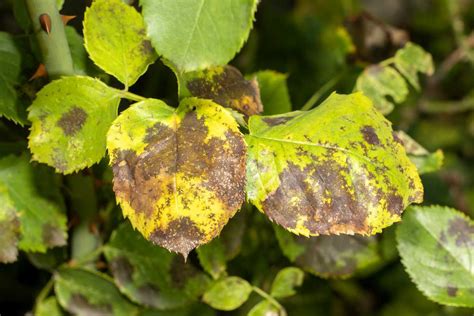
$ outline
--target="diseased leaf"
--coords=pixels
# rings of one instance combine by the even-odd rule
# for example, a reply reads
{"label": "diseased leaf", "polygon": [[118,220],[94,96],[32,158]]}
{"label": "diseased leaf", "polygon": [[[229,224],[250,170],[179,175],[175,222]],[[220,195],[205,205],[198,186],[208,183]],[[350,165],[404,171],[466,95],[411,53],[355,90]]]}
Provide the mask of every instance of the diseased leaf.
{"label": "diseased leaf", "polygon": [[18,106],[18,96],[15,88],[18,83],[21,67],[21,56],[20,52],[16,46],[12,35],[0,31],[0,117],[4,116],[6,118],[18,124],[23,125],[26,123],[26,114],[22,108]]}
{"label": "diseased leaf", "polygon": [[281,311],[271,303],[267,300],[263,300],[252,308],[247,315],[248,316],[283,316],[287,314],[280,313],[282,312]]}
{"label": "diseased leaf", "polygon": [[228,277],[217,282],[204,293],[203,301],[215,309],[227,311],[233,310],[239,307],[246,302],[252,290],[252,286],[245,280],[238,277]]}
{"label": "diseased leaf", "polygon": [[241,48],[249,35],[258,1],[253,0],[142,0],[140,2],[143,8],[143,14],[152,43],[158,53],[168,60],[181,72],[192,71],[227,64]]}
{"label": "diseased leaf", "polygon": [[56,297],[52,296],[42,301],[37,305],[35,313],[36,316],[60,316],[64,315],[64,313],[60,307],[56,298]]}
{"label": "diseased leaf", "polygon": [[127,5],[119,0],[95,0],[92,5],[86,10],[84,20],[84,32],[85,46],[92,60],[100,67],[108,73],[114,76],[119,80],[127,87],[133,85],[142,74],[146,71],[147,67],[156,60],[157,56],[149,41],[146,36],[145,24],[141,15],[132,7]]}
{"label": "diseased leaf", "polygon": [[[390,67],[377,65],[373,65],[366,68],[362,74],[357,79],[355,90],[362,92],[373,101],[375,107],[383,114],[389,114],[394,108],[394,103],[400,103],[404,101],[408,95],[408,87],[402,76],[394,69]],[[393,102],[386,98],[388,97],[394,100]]]}
{"label": "diseased leaf", "polygon": [[278,298],[282,298],[291,296],[296,294],[295,287],[298,287],[302,285],[304,277],[304,273],[301,269],[294,267],[288,267],[279,271],[272,283],[271,291],[270,293],[272,297]]}
{"label": "diseased leaf", "polygon": [[402,145],[393,136],[390,124],[372,105],[369,99],[359,93],[349,95],[332,94],[325,102],[312,111],[264,117],[254,116],[249,119],[249,135],[245,137],[249,148],[247,167],[247,195],[249,200],[272,220],[293,233],[308,236],[323,234],[352,234],[373,235],[400,219],[400,214],[410,203],[423,201],[423,188],[415,167],[409,160]]}
{"label": "diseased leaf", "polygon": [[107,276],[101,273],[89,271],[81,269],[63,268],[56,272],[54,276],[55,282],[55,292],[60,305],[69,312],[75,315],[82,315],[86,316],[93,315],[107,315],[126,316],[138,314],[138,308],[124,298]]}
{"label": "diseased leaf", "polygon": [[197,246],[208,242],[218,235],[224,226],[240,207],[244,199],[246,145],[235,121],[228,111],[211,101],[194,98],[183,99],[177,110],[158,100],[150,99],[137,103],[122,113],[115,121],[108,133],[108,148],[114,175],[114,190],[125,216],[130,218],[132,225],[142,233],[147,239],[172,251],[181,253],[184,257]]}
{"label": "diseased leaf", "polygon": [[294,235],[275,225],[275,230],[278,241],[283,252],[291,261],[306,271],[323,278],[346,278],[378,264],[383,260],[378,246],[376,237],[371,236],[369,237],[344,235],[318,236],[308,238]]}
{"label": "diseased leaf", "polygon": [[132,229],[129,223],[124,223],[113,233],[109,242],[105,247],[104,252],[115,281],[120,290],[134,302],[162,310],[167,309],[175,309],[196,300],[206,289],[210,279],[189,263],[184,263],[182,258],[160,247],[153,245]]}
{"label": "diseased leaf", "polygon": [[432,75],[434,71],[434,67],[432,58],[430,54],[425,51],[419,46],[413,43],[408,42],[403,48],[397,51],[394,57],[394,64],[397,69],[407,80],[414,87],[418,90],[420,89],[418,78],[418,72],[429,75]]}
{"label": "diseased leaf", "polygon": [[184,73],[180,78],[180,93],[182,97],[194,96],[204,99],[209,99],[225,107],[231,108],[240,112],[248,116],[261,113],[263,108],[260,98],[260,93],[258,84],[256,79],[246,80],[237,68],[228,65],[209,68],[199,71]]}
{"label": "diseased leaf", "polygon": [[87,77],[77,76],[73,77],[66,77],[52,82],[42,89],[29,109],[29,118],[32,123],[31,132],[29,138],[29,146],[35,160],[45,163],[53,167],[58,171],[67,174],[89,166],[99,161],[104,156],[106,147],[106,134],[112,122],[116,118],[118,104],[120,99],[114,89],[110,88],[98,80]]}
{"label": "diseased leaf", "polygon": [[287,75],[271,70],[263,70],[265,71],[260,71],[252,75],[245,76],[249,78],[256,78],[259,86],[261,99],[263,106],[263,114],[268,115],[283,114],[291,111],[292,107],[287,85],[286,81],[287,79]]}
{"label": "diseased leaf", "polygon": [[44,186],[48,186],[50,190],[58,190],[54,183],[50,181],[50,176],[38,172],[29,162],[29,158],[26,154],[19,157],[11,155],[0,159],[0,240],[2,246],[0,250],[0,262],[11,262],[16,260],[17,252],[17,245],[20,250],[36,252],[44,252],[50,247],[66,245],[66,218],[63,209],[49,196],[45,195],[35,181],[37,177],[41,175],[41,181]]}
{"label": "diseased leaf", "polygon": [[414,140],[409,135],[402,131],[398,131],[394,134],[401,140],[410,159],[416,166],[419,174],[423,174],[433,172],[440,170],[443,164],[444,156],[442,151],[438,149],[438,150],[432,153],[428,151]]}
{"label": "diseased leaf", "polygon": [[441,304],[456,306],[474,307],[474,251],[474,222],[459,211],[445,207],[437,206],[429,207],[413,207],[407,210],[402,222],[397,231],[398,249],[407,272],[420,290],[429,298]]}

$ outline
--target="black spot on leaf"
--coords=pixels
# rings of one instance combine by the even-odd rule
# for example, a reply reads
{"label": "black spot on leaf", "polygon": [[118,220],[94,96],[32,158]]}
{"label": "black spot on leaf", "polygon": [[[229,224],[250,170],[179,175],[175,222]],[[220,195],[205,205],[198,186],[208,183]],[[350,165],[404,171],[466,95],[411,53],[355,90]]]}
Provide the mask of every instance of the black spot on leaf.
{"label": "black spot on leaf", "polygon": [[63,131],[66,136],[72,136],[79,132],[87,119],[88,115],[81,107],[74,106],[67,112],[63,114],[57,124]]}
{"label": "black spot on leaf", "polygon": [[204,70],[198,73],[196,78],[189,80],[186,85],[191,95],[205,99],[209,99],[223,106],[231,108],[249,116],[263,112],[263,106],[261,102],[259,86],[256,80],[246,80],[242,75],[239,70],[231,66],[225,66],[222,72],[214,74],[210,74],[212,70]]}
{"label": "black spot on leaf", "polygon": [[448,230],[448,234],[454,237],[457,246],[470,247],[474,247],[474,226],[467,221],[462,218],[454,218],[449,223]]}
{"label": "black spot on leaf", "polygon": [[370,126],[365,126],[361,128],[361,132],[366,142],[372,145],[380,145],[380,141],[376,133],[374,128]]}

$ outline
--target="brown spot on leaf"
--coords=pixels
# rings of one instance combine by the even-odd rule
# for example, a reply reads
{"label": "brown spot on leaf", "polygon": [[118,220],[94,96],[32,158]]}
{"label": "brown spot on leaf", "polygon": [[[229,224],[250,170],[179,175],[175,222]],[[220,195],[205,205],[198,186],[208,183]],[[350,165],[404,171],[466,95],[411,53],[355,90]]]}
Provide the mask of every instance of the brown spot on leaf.
{"label": "brown spot on leaf", "polygon": [[152,46],[150,41],[149,40],[145,40],[142,42],[141,49],[142,54],[146,56],[154,52],[154,50]]}
{"label": "brown spot on leaf", "polygon": [[333,235],[331,236],[319,236],[310,238],[295,236],[295,241],[304,247],[305,251],[301,255],[296,258],[295,263],[301,267],[306,269],[311,272],[324,277],[344,277],[355,273],[358,267],[358,263],[355,255],[362,251],[370,245],[373,241],[373,237],[350,236],[344,235]]}
{"label": "brown spot on leaf", "polygon": [[190,80],[186,85],[191,95],[205,99],[210,99],[219,104],[226,107],[232,108],[248,116],[257,114],[263,112],[263,106],[260,97],[260,91],[256,80],[246,80],[242,75],[239,70],[231,66],[225,66],[223,72],[210,76],[210,70],[202,70],[202,76]]}
{"label": "brown spot on leaf", "polygon": [[171,264],[170,270],[170,274],[172,282],[174,287],[181,289],[185,288],[186,284],[190,279],[198,274],[198,272],[194,266],[190,264],[185,262],[180,256],[175,256]]}
{"label": "brown spot on leaf", "polygon": [[366,142],[372,145],[380,145],[380,141],[376,133],[374,128],[370,126],[364,126],[360,130]]}
{"label": "brown spot on leaf", "polygon": [[88,115],[81,107],[74,106],[67,112],[63,114],[57,124],[63,131],[65,135],[70,136],[75,134],[80,131],[86,120]]}
{"label": "brown spot on leaf", "polygon": [[458,292],[458,288],[457,287],[449,286],[447,288],[447,294],[452,297],[456,296],[457,292]]}
{"label": "brown spot on leaf", "polygon": [[13,262],[17,259],[18,251],[17,244],[18,242],[20,223],[16,216],[10,220],[0,221],[0,245],[2,245],[0,248],[0,263],[6,263]]}
{"label": "brown spot on leaf", "polygon": [[393,131],[392,132],[392,136],[394,141],[402,145],[403,147],[404,145],[404,144],[403,140],[399,137],[397,132]]}
{"label": "brown spot on leaf", "polygon": [[189,218],[183,216],[183,218],[171,221],[165,230],[155,230],[150,236],[151,241],[169,250],[183,254],[186,257],[189,252],[200,244],[204,237],[201,232]]}
{"label": "brown spot on leaf", "polygon": [[387,208],[390,213],[394,215],[399,215],[402,213],[404,206],[403,199],[400,195],[395,192],[391,192],[387,197]]}
{"label": "brown spot on leaf", "polygon": [[98,305],[90,303],[87,298],[80,294],[73,294],[67,304],[68,311],[74,314],[83,315],[112,315],[113,311],[112,306],[108,304],[104,305]]}
{"label": "brown spot on leaf", "polygon": [[309,165],[302,170],[297,166],[291,163],[280,175],[280,185],[276,191],[268,195],[263,204],[264,211],[272,220],[286,228],[295,228],[299,217],[306,217],[304,225],[312,234],[336,234],[342,231],[358,233],[363,233],[368,230],[365,223],[367,216],[367,204],[379,197],[376,193],[367,191],[368,187],[357,185],[357,179],[353,182],[356,184],[353,189],[358,191],[358,201],[350,191],[343,176],[344,168],[330,161]]}
{"label": "brown spot on leaf", "polygon": [[294,118],[290,116],[281,116],[279,117],[264,117],[262,120],[269,126],[273,126],[280,125],[284,124]]}
{"label": "brown spot on leaf", "polygon": [[[208,130],[202,118],[198,119],[196,113],[190,112],[184,118],[176,131],[164,125],[159,123],[148,129],[143,141],[147,144],[144,153],[138,156],[131,150],[120,150],[113,153],[114,190],[118,197],[127,201],[136,212],[142,212],[151,217],[155,211],[155,202],[163,195],[170,196],[164,207],[168,208],[173,207],[172,194],[176,189],[178,194],[192,194],[192,192],[179,192],[180,188],[175,186],[173,181],[175,173],[183,173],[188,177],[194,177],[202,179],[202,185],[214,193],[225,204],[229,219],[244,201],[246,146],[240,134],[229,131],[225,140],[214,138],[207,140]],[[168,249],[181,253],[186,256],[189,251],[202,243],[205,237],[188,217],[172,220],[166,228],[159,228],[149,237],[152,241]],[[213,230],[218,234],[227,220],[219,218],[210,218],[210,225],[214,224]],[[186,208],[186,199],[182,199],[182,202]],[[158,209],[158,214],[166,212]]]}
{"label": "brown spot on leaf", "polygon": [[113,275],[117,282],[122,285],[125,286],[129,283],[133,283],[133,267],[125,257],[117,257],[110,261],[110,268]]}
{"label": "brown spot on leaf", "polygon": [[449,221],[448,234],[454,237],[457,246],[474,247],[474,226],[466,220],[462,218],[456,218]]}
{"label": "brown spot on leaf", "polygon": [[61,246],[66,245],[66,237],[64,232],[58,227],[48,223],[43,225],[42,230],[42,235],[43,241],[46,245],[50,247]]}

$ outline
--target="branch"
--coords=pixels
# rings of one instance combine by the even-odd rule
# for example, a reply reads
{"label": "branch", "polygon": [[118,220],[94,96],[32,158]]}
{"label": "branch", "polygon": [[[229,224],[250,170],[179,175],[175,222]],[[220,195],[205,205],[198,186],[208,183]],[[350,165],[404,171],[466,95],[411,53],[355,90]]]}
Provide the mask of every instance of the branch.
{"label": "branch", "polygon": [[[72,59],[65,32],[64,26],[60,15],[56,5],[56,0],[26,0],[27,7],[32,21],[34,33],[39,44],[42,56],[42,61],[45,66],[49,76],[52,79],[58,78],[65,75],[73,75],[74,71]],[[43,16],[43,21],[47,21],[48,27],[48,32],[43,28],[40,21],[40,16]]]}

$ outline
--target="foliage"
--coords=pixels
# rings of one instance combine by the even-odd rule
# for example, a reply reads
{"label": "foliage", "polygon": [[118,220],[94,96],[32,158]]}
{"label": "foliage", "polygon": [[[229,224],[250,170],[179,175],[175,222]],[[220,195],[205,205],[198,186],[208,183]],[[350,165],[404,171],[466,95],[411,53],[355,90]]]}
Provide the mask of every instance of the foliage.
{"label": "foliage", "polygon": [[[465,35],[461,2],[431,3],[443,23],[452,23],[455,39],[427,26],[425,13],[416,11],[411,22],[411,41],[407,33],[373,16],[389,11],[384,3],[370,4],[357,0],[328,2],[307,0],[275,2],[264,0],[94,0],[88,5],[73,1],[23,0],[0,5],[9,23],[0,22],[0,57],[0,276],[0,304],[9,299],[1,284],[10,284],[12,293],[36,293],[22,304],[36,315],[248,315],[253,316],[320,315],[469,315],[474,307],[474,226],[471,219],[474,200],[472,160],[474,127],[471,68],[474,64],[471,36]],[[24,288],[16,275],[26,270],[38,277],[31,289]],[[71,26],[60,25],[59,9],[82,16]],[[405,304],[413,296],[419,304]],[[460,76],[459,85],[450,84]]]}

